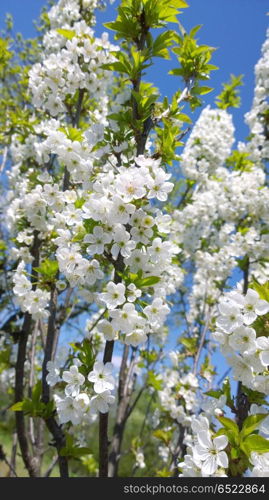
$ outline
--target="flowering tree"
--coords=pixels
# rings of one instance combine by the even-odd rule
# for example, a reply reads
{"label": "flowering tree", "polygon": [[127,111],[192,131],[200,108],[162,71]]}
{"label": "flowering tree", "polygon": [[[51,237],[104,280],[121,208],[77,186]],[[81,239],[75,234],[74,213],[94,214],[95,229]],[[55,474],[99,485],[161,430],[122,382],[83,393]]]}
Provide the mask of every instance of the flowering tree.
{"label": "flowering tree", "polygon": [[[11,39],[11,19],[0,42],[1,82],[1,133],[3,173],[1,267],[1,389],[8,403],[2,414],[15,414],[15,422],[5,417],[15,438],[11,455],[0,449],[10,475],[16,474],[16,454],[20,452],[26,472],[32,477],[50,474],[58,462],[60,477],[68,477],[80,463],[79,475],[119,476],[129,458],[125,475],[182,476],[269,476],[269,417],[267,397],[269,390],[269,343],[268,190],[266,163],[268,156],[268,40],[257,66],[253,107],[246,117],[250,130],[249,140],[233,149],[234,129],[229,108],[241,104],[237,89],[242,77],[232,77],[216,100],[216,108],[204,107],[195,125],[190,117],[194,109],[203,105],[202,96],[213,89],[205,85],[215,67],[210,61],[214,48],[197,43],[197,26],[187,33],[179,21],[180,11],[188,6],[184,0],[122,0],[116,20],[105,25],[115,33],[113,44],[105,32],[100,39],[94,35],[95,9],[103,7],[101,0],[60,0],[42,13],[37,40]],[[170,101],[160,96],[158,89],[144,79],[147,68],[173,53],[179,64],[170,70],[181,86]],[[224,377],[211,365],[213,352],[222,351],[229,367]],[[45,468],[47,455],[52,462]],[[130,430],[137,417],[137,428]]]}

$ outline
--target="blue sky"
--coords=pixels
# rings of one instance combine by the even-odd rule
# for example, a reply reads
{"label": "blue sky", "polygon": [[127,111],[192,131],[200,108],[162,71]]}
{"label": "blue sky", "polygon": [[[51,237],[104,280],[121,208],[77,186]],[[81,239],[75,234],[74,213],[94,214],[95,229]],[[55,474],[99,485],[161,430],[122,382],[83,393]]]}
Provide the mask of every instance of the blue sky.
{"label": "blue sky", "polygon": [[[203,25],[199,33],[199,41],[218,48],[213,57],[213,63],[218,66],[220,70],[212,72],[210,84],[215,90],[204,99],[206,103],[213,104],[216,96],[221,90],[221,83],[227,81],[231,73],[236,75],[244,74],[244,87],[241,88],[242,104],[241,108],[233,111],[236,130],[236,139],[243,140],[248,134],[248,130],[244,123],[244,113],[248,111],[252,103],[254,80],[254,66],[259,58],[262,44],[265,38],[266,29],[268,25],[268,18],[266,14],[269,9],[267,0],[189,0],[189,8],[183,10],[180,20],[187,30],[199,24]],[[33,19],[36,19],[46,0],[0,0],[0,26],[3,27],[6,12],[12,13],[15,21],[14,31],[19,31],[26,37],[34,36]],[[171,67],[171,61],[164,61],[156,58],[156,66],[151,70],[147,79],[160,88],[163,95],[169,96],[179,88],[180,84],[178,77],[166,75]],[[118,0],[104,12],[97,14],[98,23],[96,29],[98,35],[104,30],[101,23],[115,19],[115,7],[120,3]]]}

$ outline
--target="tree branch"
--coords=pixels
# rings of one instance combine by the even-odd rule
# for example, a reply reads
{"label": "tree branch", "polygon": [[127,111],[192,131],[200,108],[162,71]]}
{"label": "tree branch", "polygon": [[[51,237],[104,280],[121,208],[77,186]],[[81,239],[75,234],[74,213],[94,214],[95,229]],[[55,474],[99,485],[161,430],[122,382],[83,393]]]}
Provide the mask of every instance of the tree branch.
{"label": "tree branch", "polygon": [[[25,314],[21,333],[19,338],[17,358],[15,370],[15,403],[22,401],[24,398],[24,368],[26,356],[26,350],[28,337],[31,333],[32,325],[32,317],[27,311]],[[38,477],[38,469],[36,459],[31,456],[26,432],[24,415],[22,411],[15,412],[16,425],[17,433],[23,460],[30,477]],[[38,237],[38,232],[34,231],[34,239],[31,253],[33,257],[32,270],[32,276],[31,280],[32,282],[36,281],[37,273],[34,268],[39,266],[39,252],[41,243]],[[33,290],[37,287],[33,284]]]}

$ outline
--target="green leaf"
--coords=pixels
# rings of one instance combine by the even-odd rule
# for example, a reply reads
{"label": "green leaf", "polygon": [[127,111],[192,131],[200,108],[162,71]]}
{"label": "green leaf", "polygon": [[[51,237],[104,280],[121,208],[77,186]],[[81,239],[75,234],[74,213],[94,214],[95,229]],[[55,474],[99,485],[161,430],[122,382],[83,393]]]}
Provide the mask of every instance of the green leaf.
{"label": "green leaf", "polygon": [[66,126],[64,127],[60,127],[58,130],[65,134],[68,139],[72,141],[82,142],[84,138],[83,137],[83,133],[82,131],[78,129],[73,127]]}
{"label": "green leaf", "polygon": [[163,386],[162,380],[151,370],[149,370],[148,373],[147,381],[147,385],[152,387],[156,390],[161,390]]}
{"label": "green leaf", "polygon": [[232,75],[230,77],[230,82],[223,84],[223,91],[217,97],[215,102],[220,109],[226,109],[230,107],[236,107],[236,108],[240,106],[241,100],[238,92],[237,87],[242,86],[242,81],[243,75],[236,76]]}
{"label": "green leaf", "polygon": [[192,122],[191,118],[187,115],[183,113],[178,113],[180,114],[176,114],[176,118],[181,121],[185,123],[193,124],[192,123]]}
{"label": "green leaf", "polygon": [[172,436],[172,431],[165,431],[161,429],[158,429],[153,432],[153,436],[162,441],[167,445],[169,444]]}
{"label": "green leaf", "polygon": [[254,391],[244,386],[242,386],[242,392],[246,394],[248,398],[249,403],[252,404],[264,405],[268,405],[268,401],[266,401],[264,393],[262,393],[258,391]]}
{"label": "green leaf", "polygon": [[234,150],[231,154],[226,160],[226,162],[227,166],[237,171],[247,171],[247,172],[251,171],[254,165],[253,161],[249,159],[249,153],[247,152],[240,151]]}
{"label": "green leaf", "polygon": [[258,281],[253,278],[253,282],[251,282],[251,286],[250,287],[252,288],[259,294],[260,298],[269,302],[269,281],[268,281],[263,284],[262,285],[258,283]]}
{"label": "green leaf", "polygon": [[76,458],[83,457],[81,456],[87,455],[91,453],[91,449],[87,447],[73,447],[72,450],[72,457]]}
{"label": "green leaf", "polygon": [[95,226],[98,225],[98,222],[93,219],[84,219],[83,222],[83,224],[87,233],[92,233]]}
{"label": "green leaf", "polygon": [[257,414],[249,416],[244,421],[242,429],[240,433],[241,437],[243,438],[248,435],[250,434],[257,429],[259,425],[268,415],[268,413],[264,414]]}
{"label": "green leaf", "polygon": [[19,402],[18,402],[13,405],[9,408],[12,411],[22,411],[23,409],[23,403],[25,402],[21,401]]}
{"label": "green leaf", "polygon": [[218,417],[218,419],[220,422],[225,428],[230,430],[234,432],[232,433],[239,434],[239,429],[237,424],[232,420],[226,417]]}
{"label": "green leaf", "polygon": [[181,337],[180,339],[180,343],[186,347],[188,356],[189,355],[191,355],[195,353],[197,349],[197,338],[193,337],[194,338],[185,337]]}
{"label": "green leaf", "polygon": [[240,454],[240,450],[238,448],[232,447],[231,450],[231,459],[233,460],[237,460],[239,458]]}
{"label": "green leaf", "polygon": [[42,383],[40,379],[35,385],[32,390],[32,401],[35,406],[36,406],[40,399],[42,390]]}
{"label": "green leaf", "polygon": [[251,452],[265,453],[269,452],[269,440],[259,435],[255,434],[252,434],[247,436],[245,440],[241,443],[241,448],[247,456],[251,456]]}
{"label": "green leaf", "polygon": [[202,95],[204,95],[211,92],[213,89],[213,88],[205,86],[201,86],[203,87],[195,87],[192,92],[195,94]]}
{"label": "green leaf", "polygon": [[161,57],[165,59],[170,59],[170,55],[168,49],[169,45],[170,47],[173,42],[174,36],[174,31],[170,30],[169,30],[162,33],[154,40],[151,51],[152,51],[152,56],[157,57]]}
{"label": "green leaf", "polygon": [[225,434],[223,435],[226,435],[231,446],[238,447],[240,443],[240,441],[239,434],[236,434],[233,430],[226,428],[221,428],[214,434],[214,438],[215,437]]}
{"label": "green leaf", "polygon": [[67,39],[70,40],[75,36],[76,36],[76,32],[74,30],[62,29],[60,29],[60,28],[56,30],[58,33]]}
{"label": "green leaf", "polygon": [[231,409],[234,405],[233,404],[233,401],[231,395],[231,387],[229,378],[226,378],[223,382],[223,388],[222,386],[223,393],[226,397],[226,403]]}
{"label": "green leaf", "polygon": [[135,280],[135,284],[138,288],[145,287],[149,287],[154,285],[158,283],[160,283],[159,282],[161,278],[156,276],[149,276],[151,277],[142,278],[144,279],[139,279]]}
{"label": "green leaf", "polygon": [[207,395],[213,397],[217,399],[218,399],[223,395],[223,391],[220,389],[218,390],[211,390],[204,393]]}
{"label": "green leaf", "polygon": [[58,272],[59,266],[58,267],[58,262],[55,260],[45,259],[39,267],[35,267],[34,270],[40,274],[41,274],[45,281],[51,281],[54,279]]}

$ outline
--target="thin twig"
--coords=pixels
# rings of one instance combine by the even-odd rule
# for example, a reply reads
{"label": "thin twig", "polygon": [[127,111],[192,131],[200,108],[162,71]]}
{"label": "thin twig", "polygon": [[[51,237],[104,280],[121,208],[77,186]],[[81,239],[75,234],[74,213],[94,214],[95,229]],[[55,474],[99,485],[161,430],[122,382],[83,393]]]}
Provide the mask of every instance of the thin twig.
{"label": "thin twig", "polygon": [[211,311],[210,308],[207,314],[206,320],[200,339],[199,347],[194,361],[193,374],[196,375],[197,373],[199,360],[200,360],[201,353],[203,348],[206,336],[208,330],[209,324],[211,317]]}

